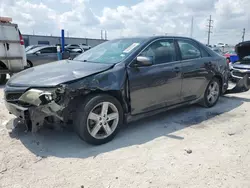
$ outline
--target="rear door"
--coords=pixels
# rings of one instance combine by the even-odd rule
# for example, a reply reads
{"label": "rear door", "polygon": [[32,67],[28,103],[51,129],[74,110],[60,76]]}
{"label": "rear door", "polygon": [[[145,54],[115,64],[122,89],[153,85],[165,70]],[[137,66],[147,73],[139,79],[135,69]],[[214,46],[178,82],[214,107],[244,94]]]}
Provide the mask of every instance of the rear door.
{"label": "rear door", "polygon": [[177,58],[175,44],[173,39],[159,39],[153,42],[138,55],[139,56],[151,57],[153,60],[153,65],[141,67],[133,66],[137,61],[135,60],[128,68],[128,73],[130,90],[131,106],[131,112],[133,115],[154,110],[175,104],[180,103],[181,81],[181,62]]}
{"label": "rear door", "polygon": [[187,101],[196,99],[203,95],[208,83],[211,78],[212,74],[210,70],[211,68],[212,67],[208,67],[212,65],[210,61],[211,59],[208,53],[201,49],[199,45],[194,41],[190,39],[184,39],[180,38],[182,39],[177,39],[177,43],[179,48],[180,55],[182,60],[182,89],[181,91],[182,101]]}

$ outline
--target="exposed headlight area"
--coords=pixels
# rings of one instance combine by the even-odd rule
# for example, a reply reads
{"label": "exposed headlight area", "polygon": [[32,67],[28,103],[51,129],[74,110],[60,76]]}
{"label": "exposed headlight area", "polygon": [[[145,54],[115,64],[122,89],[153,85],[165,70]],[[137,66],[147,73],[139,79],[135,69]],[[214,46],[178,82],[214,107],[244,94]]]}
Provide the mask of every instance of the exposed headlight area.
{"label": "exposed headlight area", "polygon": [[30,89],[24,93],[18,100],[19,101],[31,104],[31,105],[38,106],[47,104],[51,102],[55,99],[56,99],[55,89],[49,90],[51,91],[46,90],[36,89]]}

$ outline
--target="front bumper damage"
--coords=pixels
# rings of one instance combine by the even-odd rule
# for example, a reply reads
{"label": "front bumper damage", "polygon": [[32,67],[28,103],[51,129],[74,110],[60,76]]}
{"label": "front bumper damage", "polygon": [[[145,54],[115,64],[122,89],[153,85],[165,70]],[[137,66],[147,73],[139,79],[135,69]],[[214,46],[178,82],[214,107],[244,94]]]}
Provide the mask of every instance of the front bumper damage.
{"label": "front bumper damage", "polygon": [[235,68],[232,66],[231,65],[229,81],[231,81],[234,85],[234,87],[232,88],[227,90],[225,94],[234,93],[239,93],[247,91],[250,89],[250,70],[248,69],[241,69]]}
{"label": "front bumper damage", "polygon": [[47,91],[36,89],[31,89],[27,91],[18,99],[19,100],[17,104],[6,101],[5,103],[6,107],[9,111],[12,114],[24,121],[28,131],[37,132],[44,124],[45,118],[50,117],[55,117],[60,120],[63,121],[63,109],[66,107],[63,105],[59,105],[56,100],[57,98],[55,91]]}

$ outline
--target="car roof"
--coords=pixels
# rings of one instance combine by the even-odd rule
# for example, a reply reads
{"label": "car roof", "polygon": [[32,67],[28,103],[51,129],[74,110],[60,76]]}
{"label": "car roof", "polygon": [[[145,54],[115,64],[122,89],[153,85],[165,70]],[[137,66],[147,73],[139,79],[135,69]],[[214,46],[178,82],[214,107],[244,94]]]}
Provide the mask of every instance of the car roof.
{"label": "car roof", "polygon": [[192,39],[192,38],[181,36],[174,36],[170,35],[172,36],[160,35],[158,36],[140,36],[130,37],[116,38],[119,39],[151,39],[166,38],[179,38],[188,39]]}

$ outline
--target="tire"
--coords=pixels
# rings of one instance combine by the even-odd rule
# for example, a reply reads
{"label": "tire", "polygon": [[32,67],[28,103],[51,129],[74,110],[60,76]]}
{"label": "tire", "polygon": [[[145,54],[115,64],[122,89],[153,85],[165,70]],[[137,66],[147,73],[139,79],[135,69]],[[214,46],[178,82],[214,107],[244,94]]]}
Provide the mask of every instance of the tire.
{"label": "tire", "polygon": [[29,61],[27,61],[27,66],[24,68],[27,69],[33,67],[32,63]]}
{"label": "tire", "polygon": [[[205,91],[203,99],[201,104],[205,107],[208,108],[210,108],[216,105],[219,99],[221,92],[221,85],[220,81],[216,78],[213,78],[209,83]],[[211,93],[211,91],[210,87],[211,87],[214,86],[217,88],[215,92]],[[213,100],[211,100],[211,95],[214,96]],[[215,86],[216,85],[218,86]],[[214,94],[216,95],[213,95]]]}
{"label": "tire", "polygon": [[[120,128],[123,123],[123,109],[119,101],[115,98],[111,96],[103,94],[99,94],[97,95],[93,95],[86,98],[82,105],[78,106],[79,111],[76,114],[75,120],[74,124],[75,130],[80,137],[82,139],[88,143],[94,145],[99,145],[104,144],[112,140],[118,132]],[[105,118],[105,113],[103,113],[104,106],[108,106],[108,110]],[[112,118],[116,117],[116,119],[107,121],[108,117]],[[114,115],[116,116],[111,117],[110,114]],[[91,116],[92,113],[95,116]],[[98,129],[100,131],[94,131]]]}
{"label": "tire", "polygon": [[5,84],[7,79],[7,78],[6,74],[0,74],[0,84]]}

